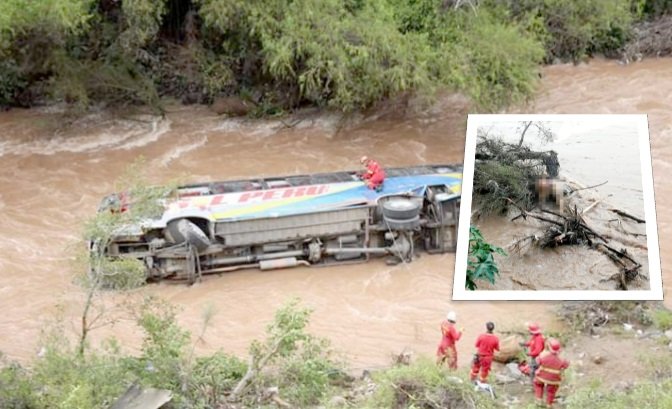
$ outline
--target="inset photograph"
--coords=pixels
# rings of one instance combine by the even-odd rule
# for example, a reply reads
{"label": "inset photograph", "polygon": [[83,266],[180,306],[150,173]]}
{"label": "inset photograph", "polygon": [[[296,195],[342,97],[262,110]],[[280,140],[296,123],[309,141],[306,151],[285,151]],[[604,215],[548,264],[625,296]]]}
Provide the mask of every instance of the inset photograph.
{"label": "inset photograph", "polygon": [[470,115],[468,123],[461,211],[453,299],[458,300],[490,300],[613,299],[662,300],[662,289],[647,119],[646,115]]}

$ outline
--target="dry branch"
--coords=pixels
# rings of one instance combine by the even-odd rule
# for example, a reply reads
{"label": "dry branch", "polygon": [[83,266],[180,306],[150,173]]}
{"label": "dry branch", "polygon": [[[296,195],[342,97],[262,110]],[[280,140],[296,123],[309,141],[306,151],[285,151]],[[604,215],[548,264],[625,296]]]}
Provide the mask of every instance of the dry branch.
{"label": "dry branch", "polygon": [[618,209],[610,209],[610,211],[611,211],[618,214],[622,216],[633,220],[640,224],[645,223],[645,220],[638,217],[637,217]]}

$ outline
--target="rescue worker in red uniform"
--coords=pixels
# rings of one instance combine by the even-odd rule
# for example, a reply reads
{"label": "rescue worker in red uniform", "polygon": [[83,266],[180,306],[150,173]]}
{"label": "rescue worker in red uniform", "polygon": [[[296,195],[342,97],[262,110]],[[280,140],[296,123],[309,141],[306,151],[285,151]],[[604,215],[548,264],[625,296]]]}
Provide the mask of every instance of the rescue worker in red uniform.
{"label": "rescue worker in red uniform", "polygon": [[437,350],[437,364],[440,365],[447,362],[449,369],[457,369],[457,359],[456,342],[460,339],[463,332],[463,327],[459,331],[455,328],[456,320],[456,314],[454,311],[450,311],[447,315],[446,320],[443,321],[441,325],[442,339]]}
{"label": "rescue worker in red uniform", "polygon": [[367,168],[364,172],[361,177],[369,188],[377,191],[381,191],[385,177],[385,173],[378,163],[378,162],[365,156],[363,156],[359,162]]}
{"label": "rescue worker in red uniform", "polygon": [[548,408],[552,408],[555,398],[556,393],[562,380],[562,371],[569,367],[569,362],[560,358],[559,353],[561,346],[559,341],[555,339],[549,339],[549,351],[541,354],[537,359],[539,365],[534,380],[534,385],[535,397],[540,405],[543,401],[544,388],[546,392],[546,402]]}
{"label": "rescue worker in red uniform", "polygon": [[537,357],[543,352],[545,344],[545,340],[541,332],[540,326],[535,323],[530,323],[528,326],[528,330],[532,337],[525,343],[521,345],[527,348],[527,354],[529,357],[529,362],[530,374],[531,380],[534,380],[535,374],[538,367],[537,362]]}
{"label": "rescue worker in red uniform", "polygon": [[493,333],[495,325],[491,321],[485,324],[487,332],[478,337],[475,344],[477,351],[474,357],[473,363],[470,375],[471,381],[475,381],[480,371],[480,376],[479,380],[484,383],[487,383],[487,379],[492,363],[494,352],[499,350],[499,338]]}

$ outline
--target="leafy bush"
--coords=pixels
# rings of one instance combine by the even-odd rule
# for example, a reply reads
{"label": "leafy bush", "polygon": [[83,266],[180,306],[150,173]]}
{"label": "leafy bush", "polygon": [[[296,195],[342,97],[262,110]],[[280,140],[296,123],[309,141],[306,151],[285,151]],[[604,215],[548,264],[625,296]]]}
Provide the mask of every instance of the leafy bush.
{"label": "leafy bush", "polygon": [[[232,395],[234,399],[240,398],[251,405],[255,396],[263,395],[263,390],[270,386],[279,387],[281,395],[300,407],[317,404],[327,391],[329,386],[329,375],[335,371],[340,371],[340,365],[331,360],[328,341],[311,335],[304,331],[311,313],[311,309],[299,307],[299,299],[293,299],[276,312],[274,320],[267,328],[267,338],[262,341],[254,341],[250,348],[250,365],[242,379],[233,390]],[[248,394],[249,390],[257,393]]]}
{"label": "leafy bush", "polygon": [[190,386],[188,392],[190,399],[196,407],[217,407],[225,403],[225,396],[233,389],[236,384],[243,376],[247,369],[247,365],[237,357],[219,351],[209,356],[197,358],[193,369],[191,373]]}
{"label": "leafy bush", "polygon": [[466,287],[470,290],[475,290],[477,287],[476,281],[481,280],[486,280],[494,285],[496,277],[499,275],[499,270],[494,260],[493,253],[495,253],[506,256],[504,250],[499,247],[493,245],[486,242],[478,228],[474,226],[470,226],[470,236],[469,245],[468,264],[466,278]]}
{"label": "leafy bush", "polygon": [[27,371],[17,363],[6,361],[0,352],[0,407],[10,409],[27,409],[35,407],[35,399],[33,394],[34,386]]}
{"label": "leafy bush", "polygon": [[547,54],[546,61],[550,62],[555,58],[577,60],[595,53],[614,53],[628,40],[633,19],[630,0],[585,0],[575,1],[553,0],[530,0],[516,1],[510,0],[508,3],[513,15],[521,21],[543,21],[543,29],[537,25],[530,26],[534,34],[544,41]]}
{"label": "leafy bush", "polygon": [[72,346],[62,332],[57,331],[50,334],[45,340],[43,356],[34,362],[31,371],[31,380],[36,387],[33,392],[36,402],[36,407],[53,408],[107,408],[126,388],[132,377],[125,369],[123,364],[124,360],[116,343],[111,342],[101,351],[89,353],[85,358],[79,354],[78,348]]}
{"label": "leafy bush", "polygon": [[134,369],[138,372],[143,374],[143,383],[148,386],[178,391],[182,390],[185,380],[184,368],[186,367],[187,349],[190,339],[189,332],[180,328],[176,321],[176,308],[155,298],[148,298],[140,309],[138,323],[145,335],[143,341],[142,354],[138,362],[139,366]]}
{"label": "leafy bush", "polygon": [[[458,61],[458,67],[453,73],[452,82],[456,84],[481,107],[490,110],[501,108],[510,104],[523,102],[532,96],[538,82],[538,64],[542,61],[544,54],[541,44],[532,36],[524,35],[522,27],[512,23],[496,11],[490,11],[481,7],[476,15],[467,10],[457,13],[451,18],[456,30],[461,30],[457,42],[454,46],[451,58]],[[442,47],[451,47],[448,43]]]}

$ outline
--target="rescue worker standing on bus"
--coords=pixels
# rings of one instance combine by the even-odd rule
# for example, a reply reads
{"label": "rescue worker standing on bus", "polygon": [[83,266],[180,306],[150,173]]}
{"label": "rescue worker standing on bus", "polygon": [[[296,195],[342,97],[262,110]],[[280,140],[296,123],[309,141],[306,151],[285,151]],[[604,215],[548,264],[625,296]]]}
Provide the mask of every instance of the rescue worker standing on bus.
{"label": "rescue worker standing on bus", "polygon": [[437,350],[437,364],[440,365],[447,362],[449,369],[457,369],[457,356],[456,343],[460,338],[463,332],[463,327],[459,331],[455,328],[456,320],[456,314],[454,311],[450,311],[447,315],[446,320],[443,321],[441,325],[442,339]]}
{"label": "rescue worker standing on bus", "polygon": [[364,155],[360,160],[361,164],[365,166],[365,170],[361,177],[369,188],[378,191],[378,192],[382,190],[383,184],[385,177],[384,170],[380,166],[377,161],[371,159]]}
{"label": "rescue worker standing on bus", "polygon": [[484,383],[487,383],[487,379],[491,366],[494,354],[494,351],[499,351],[499,338],[493,333],[495,325],[491,322],[486,322],[486,328],[487,332],[478,337],[475,344],[477,351],[474,358],[470,375],[471,381],[476,381],[476,378],[480,371],[480,376],[479,380]]}
{"label": "rescue worker standing on bus", "polygon": [[546,392],[546,402],[548,408],[552,408],[555,398],[556,393],[562,380],[562,371],[569,367],[569,362],[560,358],[559,353],[561,346],[559,341],[555,339],[549,339],[549,351],[543,353],[537,358],[538,366],[537,372],[534,381],[535,398],[540,405],[543,401],[544,388]]}
{"label": "rescue worker standing on bus", "polygon": [[537,360],[538,356],[542,353],[544,349],[545,341],[543,336],[539,325],[535,323],[529,323],[528,326],[528,330],[532,337],[525,343],[521,345],[527,347],[527,355],[529,356],[530,376],[533,381],[534,379],[536,370],[538,369]]}

